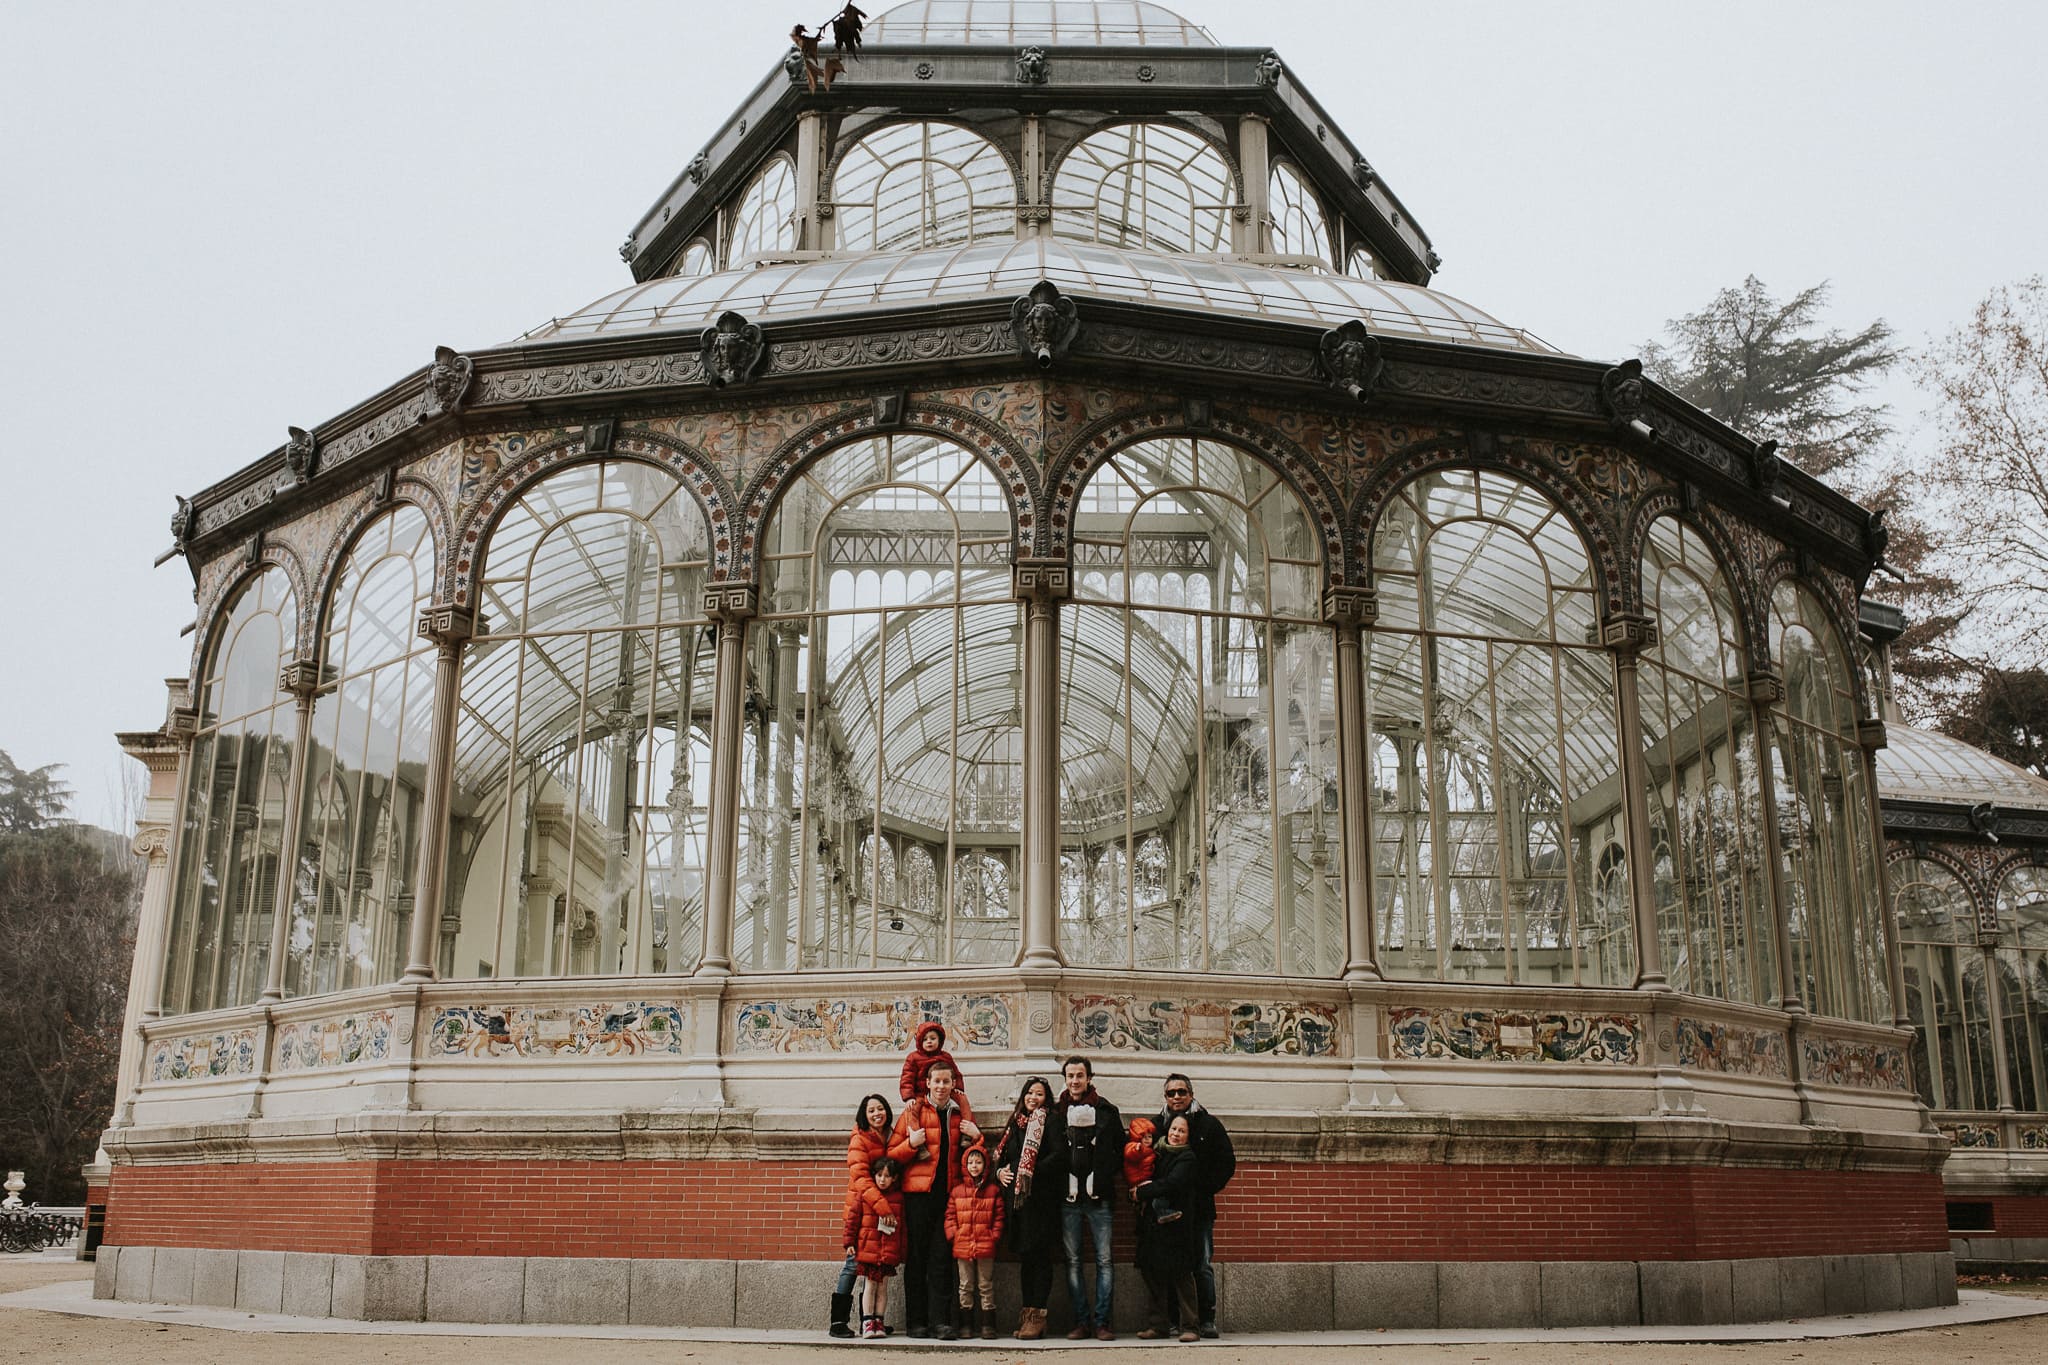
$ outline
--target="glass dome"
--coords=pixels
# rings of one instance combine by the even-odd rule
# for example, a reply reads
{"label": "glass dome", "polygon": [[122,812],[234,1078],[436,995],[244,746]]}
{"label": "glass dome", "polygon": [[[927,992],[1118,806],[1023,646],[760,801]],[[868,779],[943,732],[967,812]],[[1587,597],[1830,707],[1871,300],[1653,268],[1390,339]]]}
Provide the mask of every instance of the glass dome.
{"label": "glass dome", "polygon": [[1159,5],[1137,0],[1100,0],[1056,3],[1052,0],[910,0],[873,19],[865,28],[864,41],[873,45],[922,46],[945,44],[1035,44],[1084,46],[1217,46],[1209,32]]}
{"label": "glass dome", "polygon": [[2048,809],[2048,781],[1940,732],[1894,725],[1888,729],[1888,747],[1877,751],[1876,767],[1880,793],[1884,798],[1974,805],[1986,802],[2011,808]]}
{"label": "glass dome", "polygon": [[553,318],[520,339],[542,341],[641,331],[700,329],[729,309],[755,322],[879,310],[976,297],[1021,295],[1043,279],[1071,294],[1204,312],[1333,326],[1361,317],[1374,332],[1506,350],[1558,355],[1547,343],[1461,300],[1420,286],[1047,239],[1003,240],[964,246],[767,265],[700,276],[663,277],[614,292],[567,316]]}

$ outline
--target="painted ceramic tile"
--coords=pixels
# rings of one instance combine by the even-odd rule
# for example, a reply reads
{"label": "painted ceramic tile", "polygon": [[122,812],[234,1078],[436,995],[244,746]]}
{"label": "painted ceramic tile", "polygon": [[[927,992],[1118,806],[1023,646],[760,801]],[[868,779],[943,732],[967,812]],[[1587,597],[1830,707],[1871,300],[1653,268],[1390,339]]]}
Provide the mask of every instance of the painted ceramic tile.
{"label": "painted ceramic tile", "polygon": [[1681,1017],[1677,1022],[1676,1039],[1680,1066],[1737,1075],[1783,1078],[1789,1077],[1786,1035],[1781,1033]]}
{"label": "painted ceramic tile", "polygon": [[394,1036],[394,1013],[387,1009],[336,1018],[287,1022],[278,1026],[276,1070],[283,1072],[323,1069],[384,1060],[391,1056]]}
{"label": "painted ceramic tile", "polygon": [[681,1054],[684,1008],[670,1003],[632,1002],[524,1006],[478,1005],[443,1007],[436,1012],[428,1051],[434,1056],[503,1057],[637,1056],[645,1054]]}
{"label": "painted ceramic tile", "polygon": [[1626,1014],[1528,1013],[1480,1009],[1466,1010],[1421,1008],[1390,1009],[1388,1018],[1393,1057],[1403,1059],[1591,1063],[1632,1066],[1641,1062],[1643,1027],[1641,1016]]}
{"label": "painted ceramic tile", "polygon": [[1076,1048],[1169,1053],[1272,1055],[1311,1057],[1333,1055],[1338,1045],[1339,1015],[1336,1007],[1327,1005],[1147,999],[1125,995],[1076,995],[1068,998],[1065,1042]]}
{"label": "painted ceramic tile", "polygon": [[2001,1145],[2000,1133],[1996,1126],[1964,1123],[1938,1125],[1941,1131],[1948,1137],[1957,1149],[1998,1149]]}
{"label": "painted ceramic tile", "polygon": [[156,1040],[151,1046],[148,1074],[151,1081],[179,1080],[255,1074],[256,1066],[256,1037],[254,1028],[245,1028],[214,1033]]}
{"label": "painted ceramic tile", "polygon": [[1903,1051],[1895,1047],[1833,1039],[1803,1039],[1804,1078],[1815,1083],[1876,1090],[1906,1091],[1910,1089],[1909,1071]]}
{"label": "painted ceramic tile", "polygon": [[908,1052],[916,1026],[934,1019],[946,1026],[948,1050],[1011,1047],[1013,1018],[1022,1005],[1014,996],[995,993],[888,998],[855,998],[739,1002],[729,1016],[733,1051],[789,1053]]}
{"label": "painted ceramic tile", "polygon": [[2031,1125],[2021,1127],[2018,1131],[2018,1145],[2021,1150],[2034,1151],[2048,1150],[2048,1126]]}

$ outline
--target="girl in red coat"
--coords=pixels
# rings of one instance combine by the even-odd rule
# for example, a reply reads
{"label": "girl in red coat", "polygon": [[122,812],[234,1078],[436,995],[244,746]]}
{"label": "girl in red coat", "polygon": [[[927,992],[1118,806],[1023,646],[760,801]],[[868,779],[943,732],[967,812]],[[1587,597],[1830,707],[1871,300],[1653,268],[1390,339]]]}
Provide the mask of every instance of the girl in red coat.
{"label": "girl in red coat", "polygon": [[951,1189],[945,1216],[945,1231],[956,1265],[959,1307],[970,1332],[977,1324],[975,1293],[978,1284],[979,1305],[978,1330],[982,1340],[995,1339],[994,1316],[993,1259],[1004,1226],[1006,1194],[1002,1186],[991,1177],[987,1148],[977,1140],[962,1153],[962,1177]]}
{"label": "girl in red coat", "polygon": [[859,1272],[866,1288],[862,1334],[866,1338],[883,1338],[888,1281],[903,1259],[905,1245],[903,1198],[897,1187],[902,1168],[896,1160],[886,1156],[876,1159],[871,1168],[871,1184],[849,1194],[845,1224],[845,1240],[855,1248]]}
{"label": "girl in red coat", "polygon": [[943,1024],[935,1020],[927,1020],[918,1026],[913,1035],[913,1046],[904,1061],[900,1077],[899,1092],[903,1100],[911,1101],[924,1097],[927,1092],[926,1075],[933,1063],[943,1061],[952,1068],[957,1079],[952,1102],[958,1106],[965,1120],[973,1122],[973,1112],[964,1090],[964,1078],[955,1060],[945,1046],[946,1034]]}
{"label": "girl in red coat", "polygon": [[[846,1158],[849,1171],[848,1208],[862,1191],[873,1187],[872,1166],[877,1159],[886,1156],[894,1118],[891,1106],[882,1094],[871,1094],[864,1098],[856,1110],[854,1127],[850,1135]],[[829,1335],[836,1338],[852,1338],[859,1335],[850,1325],[854,1290],[858,1276],[856,1246],[850,1232],[844,1243],[845,1258],[831,1300]]]}

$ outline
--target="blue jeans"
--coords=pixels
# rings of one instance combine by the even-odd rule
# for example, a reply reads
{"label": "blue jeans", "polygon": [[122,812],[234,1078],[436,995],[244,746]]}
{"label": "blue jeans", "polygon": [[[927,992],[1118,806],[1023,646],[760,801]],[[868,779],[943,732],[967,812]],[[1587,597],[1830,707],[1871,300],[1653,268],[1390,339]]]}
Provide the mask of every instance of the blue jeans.
{"label": "blue jeans", "polygon": [[834,1294],[851,1294],[857,1278],[857,1253],[853,1250],[848,1250],[834,1290]]}
{"label": "blue jeans", "polygon": [[1198,1223],[1200,1251],[1200,1261],[1195,1270],[1195,1277],[1200,1315],[1203,1323],[1214,1323],[1217,1311],[1217,1295],[1213,1259],[1214,1219],[1208,1219]]}
{"label": "blue jeans", "polygon": [[[1069,1292],[1075,1323],[1084,1326],[1110,1325],[1113,1296],[1111,1252],[1112,1208],[1106,1199],[1084,1199],[1062,1205],[1062,1239],[1067,1264]],[[1091,1235],[1096,1273],[1093,1315],[1088,1312],[1081,1267],[1081,1235],[1084,1216]]]}

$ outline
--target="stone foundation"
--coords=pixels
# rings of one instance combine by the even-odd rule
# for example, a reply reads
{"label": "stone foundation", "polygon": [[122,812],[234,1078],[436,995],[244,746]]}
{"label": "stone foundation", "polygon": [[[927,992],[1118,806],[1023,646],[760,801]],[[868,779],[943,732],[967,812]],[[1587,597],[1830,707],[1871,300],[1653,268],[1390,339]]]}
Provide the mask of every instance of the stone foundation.
{"label": "stone foundation", "polygon": [[[1948,1305],[1957,1302],[1954,1257],[1944,1252],[1687,1261],[1331,1262],[1218,1263],[1221,1328],[1227,1332],[1695,1324],[1773,1320]],[[286,1252],[106,1246],[97,1264],[95,1297],[361,1320],[823,1330],[838,1262],[587,1259],[548,1257],[362,1256]],[[1131,1265],[1118,1265],[1114,1315],[1119,1331],[1144,1325],[1144,1286]],[[997,1272],[999,1322],[1014,1326],[1019,1306],[1014,1268]],[[1051,1314],[1056,1329],[1068,1322],[1064,1278],[1056,1275]]]}

